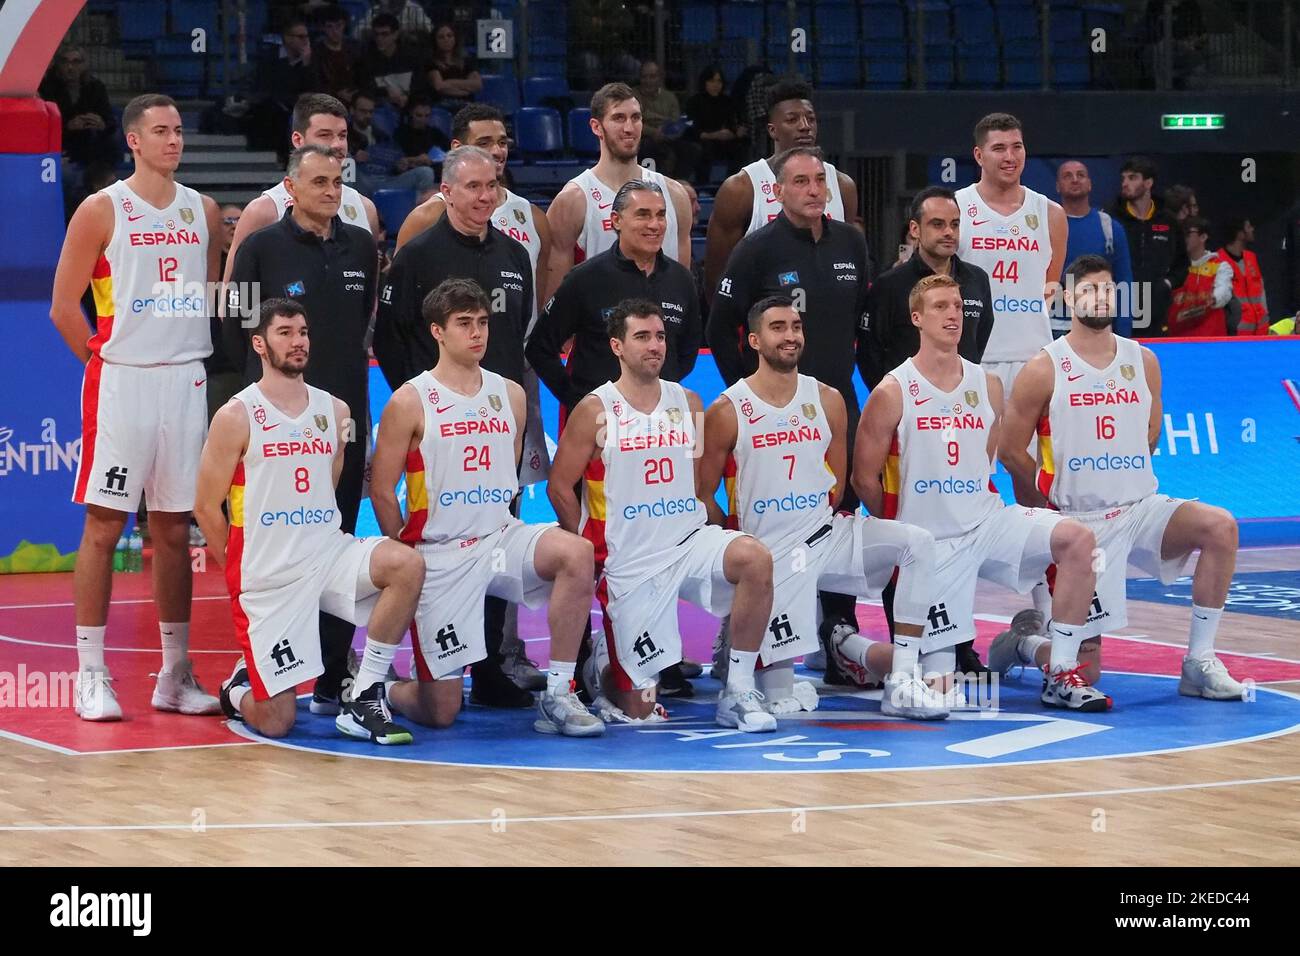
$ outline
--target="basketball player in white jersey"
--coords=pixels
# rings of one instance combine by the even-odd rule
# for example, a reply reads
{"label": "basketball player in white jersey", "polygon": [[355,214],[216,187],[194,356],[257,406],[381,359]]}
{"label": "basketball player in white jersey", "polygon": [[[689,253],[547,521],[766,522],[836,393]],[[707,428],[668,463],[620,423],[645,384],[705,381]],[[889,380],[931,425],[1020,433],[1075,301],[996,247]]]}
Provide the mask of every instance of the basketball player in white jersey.
{"label": "basketball player in white jersey", "polygon": [[[1066,654],[1069,640],[1083,631],[1095,580],[1091,565],[1095,540],[1088,528],[1049,509],[1006,506],[990,483],[1003,400],[1001,380],[958,355],[964,310],[960,285],[949,276],[934,274],[922,278],[910,293],[909,310],[921,337],[918,352],[888,374],[873,391],[864,411],[855,448],[854,481],[870,511],[927,528],[936,538],[935,586],[921,643],[921,669],[941,684],[949,710],[966,706],[960,680],[955,680],[956,645],[975,638],[974,603],[977,579],[983,578],[1024,593],[1037,583],[1054,561],[1060,570],[1053,602],[1052,633],[1064,636],[1058,650]],[[1080,710],[1106,709],[1106,699],[1067,676],[1078,664],[1071,658],[1052,662],[1042,700],[1051,706]],[[858,637],[854,644],[855,658],[841,663],[852,674],[884,674],[891,647]]]}
{"label": "basketball player in white jersey", "polygon": [[[751,533],[772,551],[774,574],[772,611],[763,639],[758,683],[768,710],[776,714],[815,709],[817,695],[811,684],[793,682],[793,659],[819,649],[818,589],[866,597],[879,595],[898,569],[897,626],[900,670],[888,676],[882,708],[886,713],[919,718],[946,716],[942,701],[906,664],[907,652],[919,643],[934,581],[934,542],[929,532],[901,522],[834,512],[845,488],[847,468],[847,410],[839,391],[797,371],[804,342],[802,317],[789,297],[773,296],[758,301],[749,311],[749,343],[759,356],[756,373],[733,384],[708,408],[698,491],[715,525],[726,520],[714,497],[720,480],[725,477],[730,510],[740,531]],[[863,639],[854,632],[842,642]]]}
{"label": "basketball player in white jersey", "polygon": [[[717,723],[746,732],[774,731],[776,724],[754,682],[754,671],[773,601],[771,552],[753,536],[707,524],[705,504],[697,498],[698,432],[703,411],[699,397],[676,383],[659,379],[667,344],[659,306],[646,300],[624,300],[613,309],[608,320],[610,347],[620,361],[620,378],[597,387],[576,406],[561,437],[547,491],[563,528],[577,530],[595,546],[596,562],[604,573],[596,591],[604,613],[606,641],[596,643],[589,687],[603,687],[596,709],[608,720],[664,720],[667,713],[654,701],[658,673],[682,658],[677,606],[679,597],[718,615],[731,614],[732,649],[726,686],[717,704]],[[582,501],[574,492],[582,481]]]}
{"label": "basketball player in white jersey", "polygon": [[[1158,442],[1162,422],[1161,371],[1154,353],[1131,340],[1114,334],[1115,288],[1109,263],[1102,256],[1081,256],[1068,267],[1064,301],[1071,314],[1071,332],[1050,344],[1026,364],[1011,395],[999,442],[999,457],[1014,479],[1017,501],[1032,507],[1050,505],[1092,529],[1103,555],[1087,629],[1069,639],[1069,655],[1058,653],[1058,644],[1067,641],[1052,629],[1050,653],[1040,635],[1001,634],[990,652],[990,667],[1001,671],[1017,664],[1040,664],[1046,652],[1054,663],[1078,652],[1080,636],[1089,648],[1078,679],[1092,685],[1100,676],[1100,634],[1126,626],[1126,570],[1129,562],[1167,584],[1176,580],[1195,549],[1201,552],[1193,577],[1191,630],[1178,693],[1218,700],[1243,700],[1244,688],[1214,655],[1214,639],[1235,568],[1239,532],[1234,517],[1224,509],[1158,494],[1151,456]],[[1037,430],[1039,438],[1039,472],[1025,448]]]}
{"label": "basketball player in white jersey", "polygon": [[[202,362],[212,351],[208,285],[219,278],[221,222],[217,203],[174,180],[183,150],[182,119],[173,99],[150,93],[133,99],[122,113],[125,136],[135,162],[135,173],[86,199],[70,221],[54,280],[50,317],[73,353],[87,365],[82,388],[82,450],[72,499],[87,508],[74,574],[78,663],[74,709],[85,720],[120,720],[122,715],[104,658],[104,638],[112,587],[112,556],[129,514],[137,512],[143,492],[148,503],[154,597],[164,657],[151,703],[156,709],[191,714],[219,714],[219,702],[194,680],[188,647],[192,584],[189,549],[190,513],[194,504],[194,477],[206,428],[206,373]],[[79,303],[87,286],[92,287],[97,314],[96,333],[90,338]]]}
{"label": "basketball player in white jersey", "polygon": [[[447,279],[426,296],[422,312],[440,349],[436,366],[400,386],[385,409],[380,424],[370,491],[381,530],[416,547],[426,570],[412,633],[416,680],[393,682],[388,689],[395,709],[412,720],[433,727],[450,727],[462,705],[463,668],[485,658],[484,599],[488,594],[535,608],[549,597],[548,618],[552,642],[546,689],[539,701],[535,729],[543,733],[585,737],[603,734],[604,723],[586,710],[573,691],[576,657],[593,600],[593,550],[590,543],[551,524],[523,524],[509,509],[519,489],[516,466],[523,447],[524,395],[522,387],[479,365],[487,344],[490,301],[472,279]],[[405,473],[407,514],[404,520],[395,489]]]}
{"label": "basketball player in white jersey", "polygon": [[[813,89],[803,81],[793,80],[775,83],[768,92],[768,133],[773,143],[772,156],[751,163],[725,180],[718,190],[708,225],[705,259],[705,284],[710,299],[737,243],[744,237],[770,223],[781,209],[770,161],[783,152],[796,146],[813,147],[817,145],[818,123],[812,101]],[[858,191],[852,179],[829,163],[825,163],[827,190],[826,217],[861,227],[862,221],[858,211]]]}
{"label": "basketball player in white jersey", "polygon": [[[343,104],[331,95],[318,93],[305,93],[296,101],[292,119],[291,145],[294,149],[309,143],[329,147],[345,164],[348,159],[348,113]],[[227,258],[225,281],[229,280],[239,246],[248,235],[283,218],[292,203],[292,198],[282,180],[265,191],[246,206],[236,227]],[[367,229],[373,236],[379,233],[378,214],[372,201],[358,192],[354,187],[344,183],[338,213],[345,223]],[[348,175],[345,166],[344,179]]]}
{"label": "basketball player in white jersey", "polygon": [[1068,219],[1059,204],[1020,184],[1026,159],[1021,122],[1007,113],[992,113],[981,119],[974,129],[974,157],[981,170],[979,181],[955,192],[962,218],[957,255],[965,262],[978,266],[989,273],[995,322],[981,362],[987,370],[1001,379],[1004,394],[1009,396],[1016,376],[1025,363],[1052,340],[1048,311],[1059,284],[1068,238]]}
{"label": "basketball player in white jersey", "polygon": [[642,113],[635,92],[624,83],[610,83],[598,89],[591,99],[591,128],[600,143],[600,158],[596,164],[567,183],[548,207],[546,215],[552,232],[546,291],[541,301],[547,300],[574,265],[612,247],[618,241],[609,215],[615,195],[626,182],[636,179],[658,184],[667,199],[667,227],[663,244],[663,253],[689,269],[691,262],[690,225],[692,218],[690,200],[679,183],[637,163],[642,134]]}
{"label": "basketball player in white jersey", "polygon": [[[237,638],[243,653],[221,690],[221,705],[229,719],[242,721],[265,736],[282,738],[293,727],[297,710],[296,687],[323,673],[318,624],[321,609],[368,629],[365,653],[350,696],[335,721],[343,734],[381,744],[411,743],[411,733],[391,720],[382,681],[415,609],[424,572],[419,557],[397,542],[380,537],[356,538],[343,531],[334,490],[343,466],[344,447],[353,424],[347,404],[302,380],[310,353],[306,315],[300,303],[287,299],[263,300],[250,343],[262,362],[262,378],[236,395],[215,414],[199,470],[196,515],[213,552],[224,569],[232,603]],[[221,509],[224,501],[229,507],[229,525]]]}

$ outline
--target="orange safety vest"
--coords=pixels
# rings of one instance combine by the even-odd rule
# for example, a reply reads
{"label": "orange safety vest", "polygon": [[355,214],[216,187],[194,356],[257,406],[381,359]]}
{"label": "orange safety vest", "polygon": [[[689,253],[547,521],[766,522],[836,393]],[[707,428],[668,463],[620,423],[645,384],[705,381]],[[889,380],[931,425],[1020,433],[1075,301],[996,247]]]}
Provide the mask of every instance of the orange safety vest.
{"label": "orange safety vest", "polygon": [[1227,336],[1225,309],[1221,308],[1208,308],[1203,304],[1211,301],[1217,270],[1224,267],[1219,259],[1211,256],[1198,266],[1190,266],[1186,280],[1182,286],[1174,292],[1167,316],[1168,336],[1193,337]]}
{"label": "orange safety vest", "polygon": [[1234,295],[1240,304],[1242,313],[1236,335],[1268,335],[1268,317],[1265,306],[1264,287],[1257,259],[1253,252],[1244,249],[1241,267],[1224,249],[1219,249],[1218,258],[1233,269],[1233,287]]}

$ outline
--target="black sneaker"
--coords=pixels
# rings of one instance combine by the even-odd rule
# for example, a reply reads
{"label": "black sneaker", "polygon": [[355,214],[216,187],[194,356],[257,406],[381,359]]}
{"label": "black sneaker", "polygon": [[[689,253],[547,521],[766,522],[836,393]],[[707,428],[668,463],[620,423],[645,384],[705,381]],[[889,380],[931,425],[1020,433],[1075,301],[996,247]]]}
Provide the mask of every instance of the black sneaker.
{"label": "black sneaker", "polygon": [[684,659],[677,665],[683,677],[687,679],[693,679],[700,678],[703,673],[703,667],[701,663],[688,659]]}
{"label": "black sneaker", "polygon": [[519,688],[504,672],[499,665],[489,661],[483,661],[471,666],[471,680],[470,701],[477,705],[505,709],[518,709],[534,707],[534,697],[529,691]]}
{"label": "black sneaker", "polygon": [[230,675],[220,688],[219,695],[220,704],[223,712],[228,719],[239,721],[243,722],[243,716],[234,706],[230,698],[229,692],[235,686],[251,684],[244,658],[241,654]]}
{"label": "black sneaker", "polygon": [[356,697],[344,703],[342,711],[336,718],[336,728],[344,735],[385,745],[412,743],[413,737],[409,730],[394,722],[387,703],[383,683],[377,683]]}
{"label": "black sneaker", "polygon": [[658,676],[658,682],[657,697],[690,698],[694,696],[694,687],[684,676],[680,664],[673,664],[661,671]]}
{"label": "black sneaker", "polygon": [[988,679],[992,672],[980,659],[973,646],[973,640],[956,646],[956,667],[957,673],[974,677],[981,680]]}
{"label": "black sneaker", "polygon": [[856,688],[860,686],[839,666],[831,641],[831,635],[833,630],[839,627],[845,627],[857,633],[857,629],[854,623],[840,618],[825,618],[819,630],[819,637],[825,656],[825,669],[822,679],[825,684],[829,685],[850,686]]}

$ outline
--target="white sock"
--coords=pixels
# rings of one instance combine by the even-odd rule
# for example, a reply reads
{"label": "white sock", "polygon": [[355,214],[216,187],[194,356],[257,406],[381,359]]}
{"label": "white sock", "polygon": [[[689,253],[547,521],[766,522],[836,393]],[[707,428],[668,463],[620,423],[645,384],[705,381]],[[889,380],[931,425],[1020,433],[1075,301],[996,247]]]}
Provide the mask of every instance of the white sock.
{"label": "white sock", "polygon": [[190,626],[189,622],[175,623],[159,623],[163,659],[162,664],[162,670],[168,671],[185,662],[188,657],[188,643]]}
{"label": "white sock", "polygon": [[921,636],[912,636],[896,633],[894,639],[894,651],[891,669],[892,673],[901,674],[911,678],[918,670]]}
{"label": "white sock", "polygon": [[1031,594],[1034,607],[1042,616],[1044,622],[1051,620],[1052,608],[1052,596],[1046,582],[1041,582],[1032,587]]}
{"label": "white sock", "polygon": [[368,637],[359,670],[353,685],[352,696],[354,700],[375,685],[385,680],[397,650],[397,645],[378,642]]}
{"label": "white sock", "polygon": [[547,672],[547,688],[546,693],[553,696],[567,694],[576,671],[576,662],[569,661],[565,662],[551,660]]}
{"label": "white sock", "polygon": [[930,681],[956,673],[956,648],[951,646],[920,654],[919,663],[924,681]]}
{"label": "white sock", "polygon": [[1022,662],[1028,666],[1036,666],[1036,655],[1039,648],[1050,643],[1049,639],[1041,635],[1035,634],[1021,636],[1017,646],[1017,652]]}
{"label": "white sock", "polygon": [[101,668],[105,666],[104,653],[104,643],[106,626],[99,626],[95,627],[76,625],[76,640],[79,669],[84,670],[91,667]]}
{"label": "white sock", "polygon": [[1208,660],[1214,658],[1214,642],[1217,630],[1224,608],[1222,607],[1216,609],[1206,608],[1193,604],[1187,657],[1197,660]]}
{"label": "white sock", "polygon": [[1084,625],[1069,625],[1053,620],[1048,623],[1048,632],[1051,640],[1050,661],[1050,670],[1054,672],[1061,670],[1069,670],[1078,666],[1078,655],[1080,646],[1084,638],[1079,632],[1083,630]]}
{"label": "white sock", "polygon": [[755,689],[754,674],[759,652],[738,650],[733,647],[729,652],[729,663],[726,688],[725,694],[740,693]]}
{"label": "white sock", "polygon": [[232,705],[236,711],[243,713],[241,703],[245,696],[251,692],[251,686],[241,684],[233,686],[228,690],[228,695]]}
{"label": "white sock", "polygon": [[872,644],[877,642],[870,640],[859,633],[855,632],[847,635],[837,642],[836,649],[841,654],[864,668],[868,668],[868,651]]}
{"label": "white sock", "polygon": [[769,701],[785,700],[793,697],[794,689],[794,679],[793,660],[788,660],[762,668],[755,673],[755,681],[759,689]]}

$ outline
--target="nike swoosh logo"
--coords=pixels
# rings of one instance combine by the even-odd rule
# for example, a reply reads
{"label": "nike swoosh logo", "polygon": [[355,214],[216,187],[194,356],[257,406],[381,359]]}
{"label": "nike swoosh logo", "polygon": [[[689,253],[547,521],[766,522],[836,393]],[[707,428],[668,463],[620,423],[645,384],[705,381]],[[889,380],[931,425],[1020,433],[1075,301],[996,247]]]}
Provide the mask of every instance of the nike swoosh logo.
{"label": "nike swoosh logo", "polygon": [[928,397],[923,399],[914,399],[914,406],[918,406],[930,401],[932,397]]}
{"label": "nike swoosh logo", "polygon": [[268,425],[263,425],[262,428],[263,432],[268,431],[278,427],[279,423]]}
{"label": "nike swoosh logo", "polygon": [[449,405],[441,407],[436,408],[436,412],[440,414],[445,412],[454,407],[454,404],[449,404]]}
{"label": "nike swoosh logo", "polygon": [[200,387],[206,382],[206,378],[201,380],[196,380],[194,383],[194,387]]}
{"label": "nike swoosh logo", "polygon": [[128,216],[128,221],[133,222],[143,218],[143,214],[139,215],[133,216]]}
{"label": "nike swoosh logo", "polygon": [[631,424],[636,420],[633,418],[629,418],[627,419],[621,420],[617,423],[621,426],[626,426]]}
{"label": "nike swoosh logo", "polygon": [[780,199],[768,197],[770,198],[766,198],[766,202],[770,204],[773,203],[779,202],[779,200]]}
{"label": "nike swoosh logo", "polygon": [[1197,614],[1194,614],[1194,617],[1198,620],[1208,620],[1208,617]]}
{"label": "nike swoosh logo", "polygon": [[986,224],[989,220],[974,220],[970,225],[977,226]]}
{"label": "nike swoosh logo", "polygon": [[612,205],[612,201],[610,204],[598,205],[598,209],[600,210],[609,209]]}
{"label": "nike swoosh logo", "polygon": [[1068,376],[1068,381],[1071,382],[1083,377],[1083,373],[1077,374],[1079,375]]}
{"label": "nike swoosh logo", "polygon": [[765,417],[765,413],[753,418],[748,418],[748,423],[752,425],[759,421]]}
{"label": "nike swoosh logo", "polygon": [[730,662],[734,664],[739,664],[740,660],[734,657],[730,657]]}

